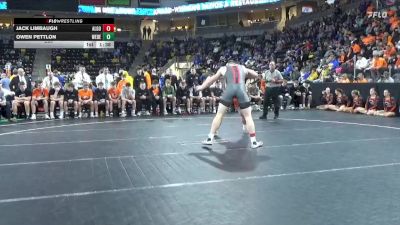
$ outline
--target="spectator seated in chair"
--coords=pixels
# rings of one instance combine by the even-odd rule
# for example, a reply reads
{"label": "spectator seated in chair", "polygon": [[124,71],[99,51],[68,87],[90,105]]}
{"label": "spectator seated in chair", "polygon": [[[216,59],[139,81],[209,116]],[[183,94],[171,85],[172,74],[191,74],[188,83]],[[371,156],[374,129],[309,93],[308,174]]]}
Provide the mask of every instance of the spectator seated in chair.
{"label": "spectator seated in chair", "polygon": [[121,117],[126,117],[127,113],[126,111],[127,109],[127,105],[131,106],[132,108],[132,116],[136,116],[136,110],[135,112],[136,107],[135,92],[135,91],[130,83],[126,83],[125,86],[122,91],[121,96],[122,106],[122,110]]}
{"label": "spectator seated in chair", "polygon": [[18,87],[17,91],[16,89],[14,100],[12,102],[13,115],[16,116],[18,115],[18,107],[23,107],[25,111],[26,119],[28,119],[28,117],[30,114],[30,105],[32,94],[32,93],[28,88],[27,90],[25,82],[19,82]]}
{"label": "spectator seated in chair", "polygon": [[[121,96],[120,92],[117,88],[116,86],[116,82],[114,81],[113,81],[109,90],[108,91],[109,106],[108,108],[110,112],[110,116],[112,116],[115,109],[114,106],[118,107],[117,108],[116,113],[117,111],[119,115],[119,109],[121,108]],[[117,116],[119,116],[118,115],[114,115]]]}
{"label": "spectator seated in chair", "polygon": [[94,116],[94,110],[93,95],[93,91],[88,87],[90,86],[89,83],[85,82],[83,85],[83,89],[82,89],[78,91],[79,101],[78,107],[79,115],[79,116],[77,117],[82,118],[82,112],[85,108],[90,110],[90,117],[93,118]]}
{"label": "spectator seated in chair", "polygon": [[217,80],[214,84],[210,86],[211,90],[211,94],[215,103],[215,104],[217,107],[220,102],[221,97],[223,92],[222,87],[221,80]]}
{"label": "spectator seated in chair", "polygon": [[250,98],[250,101],[255,103],[256,105],[256,109],[258,112],[261,108],[262,99],[260,90],[257,86],[257,84],[253,82],[248,85],[247,91]]}
{"label": "spectator seated in chair", "polygon": [[12,93],[8,90],[3,88],[2,85],[2,83],[0,83],[0,116],[1,116],[5,117],[8,121],[13,122],[15,121],[15,118],[11,118],[11,103],[8,98]]}
{"label": "spectator seated in chair", "polygon": [[389,93],[389,90],[384,90],[384,97],[383,102],[384,106],[384,110],[380,110],[376,111],[374,115],[379,116],[388,117],[392,117],[396,116],[396,112],[397,108],[396,100],[393,96],[392,98],[390,91]]}
{"label": "spectator seated in chair", "polygon": [[205,103],[202,97],[202,91],[197,91],[193,89],[195,88],[191,88],[190,95],[190,99],[191,103],[190,104],[192,108],[192,113],[193,111],[193,106],[196,105],[197,105],[197,113],[199,114],[204,111],[203,110],[205,107]]}
{"label": "spectator seated in chair", "polygon": [[166,80],[165,82],[165,86],[163,90],[163,101],[164,111],[164,115],[168,115],[168,113],[166,109],[167,103],[168,101],[171,102],[172,106],[172,114],[175,115],[176,115],[175,108],[176,110],[176,93],[175,88],[171,85],[171,81],[170,80]]}
{"label": "spectator seated in chair", "polygon": [[101,81],[98,82],[98,87],[95,91],[94,96],[95,101],[94,102],[94,115],[95,117],[99,117],[99,107],[103,107],[105,111],[105,113],[107,117],[109,116],[109,112],[108,110],[109,106],[108,95],[107,91],[104,86],[104,83]]}
{"label": "spectator seated in chair", "polygon": [[142,81],[141,81],[139,85],[139,89],[136,92],[136,105],[139,117],[142,113],[143,109],[145,109],[144,115],[148,116],[150,115],[151,101],[151,94],[150,90],[146,88],[146,83]]}
{"label": "spectator seated in chair", "polygon": [[[153,116],[157,115],[157,106],[160,111],[164,110],[163,109],[163,103],[162,92],[159,86],[159,81],[157,80],[153,80],[152,82],[152,86],[150,89],[152,97],[151,96],[152,106],[152,112]],[[164,112],[160,112],[161,115]]]}
{"label": "spectator seated in chair", "polygon": [[188,113],[191,113],[190,96],[190,92],[185,80],[181,80],[178,87],[176,92],[177,104],[177,110],[180,115],[182,112],[181,108],[181,104],[184,104]]}
{"label": "spectator seated in chair", "polygon": [[[79,99],[78,92],[74,87],[76,86],[72,83],[69,83],[66,85],[66,89],[64,95],[64,112],[70,112],[69,108],[72,107],[73,109],[74,117],[78,117],[78,103]],[[72,116],[71,114],[70,116]]]}
{"label": "spectator seated in chair", "polygon": [[303,94],[304,90],[302,86],[299,85],[299,81],[294,81],[293,85],[290,90],[290,95],[293,101],[295,109],[299,109],[303,104]]}
{"label": "spectator seated in chair", "polygon": [[287,80],[284,80],[281,87],[281,95],[279,95],[279,96],[281,103],[281,110],[285,110],[289,105],[289,108],[292,101],[292,98],[290,94],[290,89],[287,85]]}
{"label": "spectator seated in chair", "polygon": [[50,118],[53,119],[55,118],[55,109],[57,105],[60,109],[60,114],[59,118],[62,119],[64,118],[64,94],[65,94],[63,89],[61,89],[61,85],[59,82],[55,82],[53,86],[55,87],[51,89],[49,93],[50,99]]}
{"label": "spectator seated in chair", "polygon": [[211,89],[209,88],[207,88],[202,91],[202,100],[204,103],[204,105],[203,112],[207,111],[205,109],[206,104],[208,103],[210,107],[213,110],[210,110],[210,112],[212,111],[212,113],[216,114],[216,108],[214,100],[212,97],[211,93]]}
{"label": "spectator seated in chair", "polygon": [[303,106],[300,106],[306,109],[310,109],[311,107],[312,97],[312,93],[309,81],[305,81],[302,85],[302,98]]}
{"label": "spectator seated in chair", "polygon": [[43,107],[45,115],[45,119],[50,119],[49,114],[48,116],[49,110],[48,112],[49,104],[48,106],[49,100],[49,93],[48,89],[44,88],[41,81],[37,81],[34,89],[32,93],[31,106],[32,113],[31,120],[36,120],[36,116],[37,108],[39,107]]}

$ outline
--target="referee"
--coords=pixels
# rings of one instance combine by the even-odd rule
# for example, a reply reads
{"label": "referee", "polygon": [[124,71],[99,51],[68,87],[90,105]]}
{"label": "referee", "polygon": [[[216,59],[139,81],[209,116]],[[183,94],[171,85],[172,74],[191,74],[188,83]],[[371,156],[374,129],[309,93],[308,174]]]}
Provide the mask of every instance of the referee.
{"label": "referee", "polygon": [[263,115],[258,119],[267,119],[268,109],[269,106],[271,106],[271,98],[274,105],[274,115],[275,113],[274,119],[277,119],[279,116],[280,103],[279,96],[281,92],[281,85],[283,81],[283,77],[279,71],[275,69],[275,62],[271,61],[269,64],[269,70],[266,71],[263,75],[263,77],[266,82],[266,90],[264,94],[263,113]]}

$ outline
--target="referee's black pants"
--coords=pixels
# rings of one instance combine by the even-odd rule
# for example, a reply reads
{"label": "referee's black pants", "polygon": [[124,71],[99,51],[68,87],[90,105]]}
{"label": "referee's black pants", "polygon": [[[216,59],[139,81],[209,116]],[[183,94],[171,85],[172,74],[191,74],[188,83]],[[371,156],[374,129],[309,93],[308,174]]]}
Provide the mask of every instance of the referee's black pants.
{"label": "referee's black pants", "polygon": [[268,112],[268,107],[272,105],[272,102],[274,105],[274,112],[275,116],[279,116],[280,103],[279,96],[281,94],[280,90],[281,91],[280,87],[267,87],[265,93],[264,93],[263,112],[263,116],[267,116]]}

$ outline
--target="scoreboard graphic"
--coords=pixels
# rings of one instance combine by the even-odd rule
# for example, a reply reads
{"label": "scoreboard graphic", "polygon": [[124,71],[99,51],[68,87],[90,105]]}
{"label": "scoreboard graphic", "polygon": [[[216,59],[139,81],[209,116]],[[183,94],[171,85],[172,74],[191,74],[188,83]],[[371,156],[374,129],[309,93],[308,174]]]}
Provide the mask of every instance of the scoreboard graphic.
{"label": "scoreboard graphic", "polygon": [[114,48],[115,32],[114,18],[14,18],[14,48],[78,48],[93,49]]}

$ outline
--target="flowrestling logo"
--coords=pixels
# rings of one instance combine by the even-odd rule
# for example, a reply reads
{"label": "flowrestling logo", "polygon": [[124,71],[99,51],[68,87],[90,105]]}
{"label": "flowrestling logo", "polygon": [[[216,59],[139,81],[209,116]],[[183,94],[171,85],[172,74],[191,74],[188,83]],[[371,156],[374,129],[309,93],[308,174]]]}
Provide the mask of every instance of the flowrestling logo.
{"label": "flowrestling logo", "polygon": [[374,11],[372,12],[367,12],[368,19],[369,18],[377,18],[384,19],[388,17],[388,12],[386,11]]}

